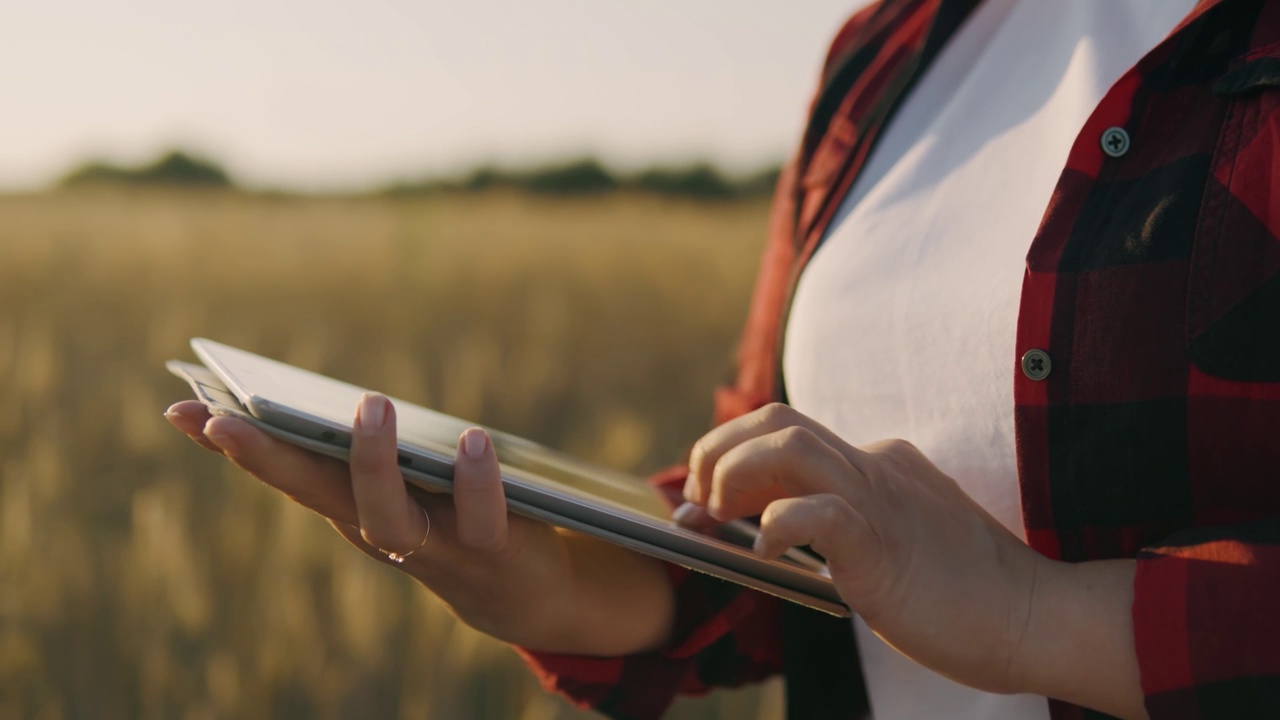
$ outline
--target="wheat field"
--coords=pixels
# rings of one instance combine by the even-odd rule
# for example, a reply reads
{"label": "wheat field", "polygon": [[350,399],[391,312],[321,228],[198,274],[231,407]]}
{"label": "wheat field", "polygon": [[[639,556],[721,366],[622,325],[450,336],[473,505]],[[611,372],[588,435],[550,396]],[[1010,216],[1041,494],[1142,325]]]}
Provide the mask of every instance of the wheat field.
{"label": "wheat field", "polygon": [[[314,198],[155,190],[89,190],[0,197],[0,718],[514,718],[528,720],[591,717],[540,690],[511,650],[460,625],[416,584],[350,549],[324,522],[179,436],[160,416],[166,405],[189,394],[162,366],[171,357],[189,358],[188,337],[206,336],[419,402],[624,469],[645,473],[671,462],[707,427],[711,386],[725,379],[763,238],[766,208],[761,201],[701,204],[622,195],[590,199],[551,199],[504,195],[410,198]],[[678,702],[670,718],[769,718],[781,716],[781,688],[775,684]]]}

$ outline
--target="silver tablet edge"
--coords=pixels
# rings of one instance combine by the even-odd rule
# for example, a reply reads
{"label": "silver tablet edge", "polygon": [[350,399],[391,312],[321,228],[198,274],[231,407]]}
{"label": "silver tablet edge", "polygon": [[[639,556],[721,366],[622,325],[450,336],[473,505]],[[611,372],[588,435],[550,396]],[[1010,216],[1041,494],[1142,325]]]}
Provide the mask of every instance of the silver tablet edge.
{"label": "silver tablet edge", "polygon": [[[190,345],[206,366],[254,417],[301,436],[346,447],[350,444],[350,427],[287,405],[278,405],[249,390],[219,356],[220,351],[251,356],[270,365],[278,365],[290,371],[313,376],[319,381],[344,386],[354,391],[367,392],[364,388],[205,338],[192,338]],[[647,532],[679,532],[684,529],[665,522],[655,522],[649,517],[603,499],[592,502],[539,481],[538,476],[519,467],[503,463],[503,478],[509,488],[515,488],[518,495],[526,494],[576,508],[580,512],[604,516]],[[444,451],[402,442],[397,447],[403,469],[418,470],[435,477],[452,478],[452,449]],[[778,571],[792,576],[799,583],[810,584],[828,579],[824,562],[800,549],[792,548],[785,553],[792,565],[772,566]],[[738,562],[756,563],[761,559],[740,546],[726,544],[719,554],[727,553],[738,558]],[[451,420],[459,419],[392,397],[393,402],[405,404]],[[525,439],[492,430],[507,441],[537,445]],[[687,540],[697,542],[706,539],[702,535],[689,532]],[[743,521],[734,521],[740,530],[750,528]]]}
{"label": "silver tablet edge", "polygon": [[[525,502],[511,495],[510,490],[556,500],[587,512],[607,515],[632,527],[671,534],[683,530],[675,526],[660,525],[633,513],[621,514],[604,505],[589,504],[579,499],[511,475],[519,470],[503,466],[503,479],[509,484],[508,503],[517,512],[555,525],[601,537],[617,544],[704,573],[736,582],[841,617],[849,617],[850,611],[838,598],[833,585],[814,582],[822,579],[812,572],[786,566],[765,565],[761,568],[789,575],[794,582],[815,586],[812,590],[827,590],[831,598],[778,584],[768,579],[745,573],[710,560],[693,556],[560,513]],[[319,453],[345,461],[350,457],[347,448],[275,426],[240,409],[228,406],[202,392],[201,382],[191,371],[210,373],[238,399],[254,396],[242,387],[237,392],[224,367],[206,353],[197,350],[204,360],[218,366],[207,367],[171,360],[166,365],[172,373],[186,380],[200,400],[215,413],[239,418],[277,438]],[[402,472],[413,484],[429,491],[451,491],[452,480],[411,466],[402,466]],[[267,406],[275,415],[332,428],[349,441],[349,428],[287,408]],[[399,450],[452,471],[451,458],[440,458],[426,448],[401,445]],[[743,549],[725,543],[719,552],[732,554],[747,562],[760,562],[758,558]],[[698,547],[710,549],[708,545],[700,543]],[[690,541],[706,540],[700,536]]]}

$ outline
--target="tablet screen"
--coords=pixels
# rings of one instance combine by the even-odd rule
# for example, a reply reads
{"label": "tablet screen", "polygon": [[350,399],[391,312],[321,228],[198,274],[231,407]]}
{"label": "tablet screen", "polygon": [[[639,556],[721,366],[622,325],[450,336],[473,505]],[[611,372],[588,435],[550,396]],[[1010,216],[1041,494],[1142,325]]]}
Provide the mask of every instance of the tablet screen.
{"label": "tablet screen", "polygon": [[[251,413],[266,421],[288,426],[293,421],[317,421],[322,428],[317,439],[349,446],[349,431],[357,404],[365,389],[212,341],[196,340],[192,345],[209,366],[218,372]],[[516,470],[531,481],[554,486],[558,491],[595,502],[603,501],[666,523],[670,513],[653,488],[640,478],[582,461],[516,436],[489,430],[499,460],[509,470]],[[396,409],[399,443],[422,450],[451,463],[460,433],[475,424],[403,400],[391,398]]]}

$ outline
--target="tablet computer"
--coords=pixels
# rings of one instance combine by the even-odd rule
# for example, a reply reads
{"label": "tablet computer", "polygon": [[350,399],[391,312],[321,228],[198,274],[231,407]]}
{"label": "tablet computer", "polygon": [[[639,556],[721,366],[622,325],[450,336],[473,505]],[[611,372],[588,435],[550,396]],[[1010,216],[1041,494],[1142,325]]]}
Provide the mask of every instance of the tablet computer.
{"label": "tablet computer", "polygon": [[[498,457],[508,504],[513,512],[573,530],[836,615],[849,616],[820,558],[795,548],[778,560],[763,559],[750,550],[755,527],[743,521],[728,523],[704,533],[675,525],[656,491],[641,478],[592,464],[512,435],[488,429]],[[348,459],[354,411],[360,397],[369,390],[207,339],[196,338],[190,344],[204,366],[174,360],[167,363],[170,371],[189,382],[198,399],[215,414],[239,417],[279,439],[338,459]],[[427,490],[448,492],[451,488],[456,440],[473,423],[392,397],[397,416],[399,462],[407,482]]]}

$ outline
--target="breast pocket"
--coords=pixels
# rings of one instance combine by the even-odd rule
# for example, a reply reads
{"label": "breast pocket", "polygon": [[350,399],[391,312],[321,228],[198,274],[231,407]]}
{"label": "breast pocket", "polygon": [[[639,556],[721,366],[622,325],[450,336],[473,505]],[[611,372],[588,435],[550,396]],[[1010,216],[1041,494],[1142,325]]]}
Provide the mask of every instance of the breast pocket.
{"label": "breast pocket", "polygon": [[1189,272],[1187,346],[1192,361],[1206,373],[1226,379],[1247,382],[1280,382],[1280,171],[1280,58],[1256,58],[1227,73],[1215,84],[1215,92],[1229,97],[1229,106],[1213,158],[1192,249]]}

